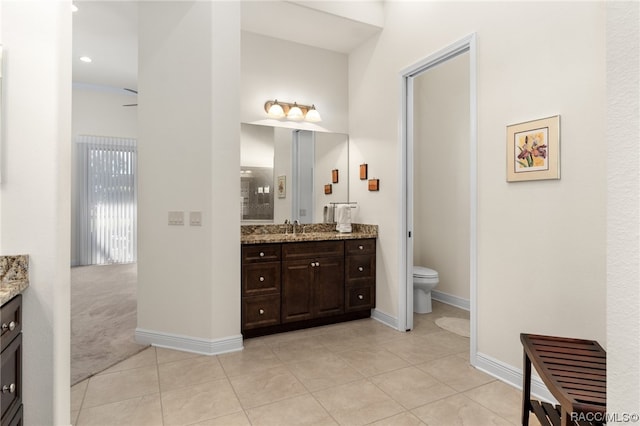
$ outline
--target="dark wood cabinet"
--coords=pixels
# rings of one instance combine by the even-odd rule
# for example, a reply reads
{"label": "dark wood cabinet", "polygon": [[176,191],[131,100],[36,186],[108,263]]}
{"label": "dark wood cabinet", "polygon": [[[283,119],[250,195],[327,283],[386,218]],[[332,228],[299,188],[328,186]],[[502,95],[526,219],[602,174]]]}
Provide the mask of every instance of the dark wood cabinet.
{"label": "dark wood cabinet", "polygon": [[370,316],[370,310],[375,307],[375,239],[362,240],[293,242],[289,243],[243,245],[242,250],[242,331],[246,337],[366,317]]}
{"label": "dark wood cabinet", "polygon": [[0,397],[1,415],[0,422],[1,426],[10,425],[22,425],[22,325],[21,321],[22,295],[17,295],[0,308],[1,326],[0,344],[1,348],[0,358],[1,362],[0,379]]}

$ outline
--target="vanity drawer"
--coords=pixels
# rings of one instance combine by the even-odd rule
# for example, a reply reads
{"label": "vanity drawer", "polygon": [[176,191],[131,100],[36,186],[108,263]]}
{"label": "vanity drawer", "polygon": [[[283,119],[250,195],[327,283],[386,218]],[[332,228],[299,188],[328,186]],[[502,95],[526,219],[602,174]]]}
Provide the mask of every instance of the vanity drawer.
{"label": "vanity drawer", "polygon": [[17,335],[19,335],[22,329],[21,316],[21,302],[22,296],[18,295],[12,299],[0,308],[1,325],[0,344],[0,351],[3,351]]}
{"label": "vanity drawer", "polygon": [[362,239],[360,240],[345,240],[345,249],[347,256],[353,255],[368,254],[376,254],[376,239]]}
{"label": "vanity drawer", "polygon": [[21,395],[22,391],[21,384],[21,371],[22,335],[20,334],[0,354],[1,361],[0,374],[0,403],[2,416],[1,419],[3,425],[12,417],[16,407],[21,404]]}
{"label": "vanity drawer", "polygon": [[242,319],[243,329],[250,329],[260,327],[270,326],[280,324],[280,293],[273,295],[245,297],[242,300]]}
{"label": "vanity drawer", "polygon": [[346,263],[347,281],[351,280],[368,279],[373,279],[375,276],[375,271],[376,267],[375,262],[375,256],[369,255],[361,255],[357,256],[348,256],[346,259]]}
{"label": "vanity drawer", "polygon": [[242,296],[254,296],[263,294],[276,293],[280,292],[281,280],[281,262],[270,262],[268,263],[256,263],[245,265],[242,272]]}
{"label": "vanity drawer", "polygon": [[256,245],[242,245],[242,263],[269,262],[280,261],[281,257],[281,244],[258,244]]}
{"label": "vanity drawer", "polygon": [[344,256],[344,245],[343,241],[323,241],[319,242],[309,242],[291,243],[283,244],[282,251],[282,256],[284,260],[291,260],[308,259],[321,257]]}
{"label": "vanity drawer", "polygon": [[360,310],[371,309],[375,307],[375,287],[370,284],[361,284],[363,285],[349,286],[345,287],[345,297],[346,301],[345,308],[345,312],[359,311]]}

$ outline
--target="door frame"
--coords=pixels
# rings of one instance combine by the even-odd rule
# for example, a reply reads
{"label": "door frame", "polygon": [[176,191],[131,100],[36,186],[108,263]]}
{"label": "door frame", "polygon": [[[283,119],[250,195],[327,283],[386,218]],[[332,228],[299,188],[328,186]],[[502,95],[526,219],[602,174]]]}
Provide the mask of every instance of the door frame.
{"label": "door frame", "polygon": [[413,328],[413,185],[413,126],[414,122],[413,99],[413,79],[426,71],[463,53],[469,52],[469,86],[470,90],[469,105],[470,130],[469,139],[470,205],[469,219],[470,231],[470,340],[470,363],[476,365],[477,341],[477,175],[477,59],[476,34],[472,33],[406,68],[400,72],[401,110],[400,136],[401,144],[400,160],[401,180],[399,207],[401,212],[399,231],[398,312],[398,330],[407,331]]}

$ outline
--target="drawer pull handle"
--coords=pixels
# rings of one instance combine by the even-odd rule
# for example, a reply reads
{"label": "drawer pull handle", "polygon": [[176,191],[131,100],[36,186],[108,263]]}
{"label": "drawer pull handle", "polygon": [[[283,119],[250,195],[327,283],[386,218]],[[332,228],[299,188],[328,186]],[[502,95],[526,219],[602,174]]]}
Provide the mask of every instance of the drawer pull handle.
{"label": "drawer pull handle", "polygon": [[311,262],[311,266],[313,267],[317,267],[321,265],[320,264],[319,262]]}
{"label": "drawer pull handle", "polygon": [[2,324],[2,330],[5,331],[8,329],[8,330],[13,331],[16,327],[16,323],[13,321],[12,320],[9,324],[5,323]]}
{"label": "drawer pull handle", "polygon": [[16,385],[13,383],[12,382],[9,386],[5,385],[3,385],[2,389],[2,393],[6,393],[8,392],[10,393],[14,393],[16,388]]}
{"label": "drawer pull handle", "polygon": [[262,309],[260,309],[259,312],[260,315],[262,315],[266,312]]}
{"label": "drawer pull handle", "polygon": [[363,250],[364,248],[364,246],[363,245],[359,245],[358,248],[359,250]]}
{"label": "drawer pull handle", "polygon": [[260,257],[264,257],[265,255],[265,253],[264,252],[260,252],[259,255]]}
{"label": "drawer pull handle", "polygon": [[260,276],[259,279],[260,282],[264,282],[265,280],[264,276]]}
{"label": "drawer pull handle", "polygon": [[365,271],[363,270],[365,269],[361,266],[357,268],[359,269],[358,270],[361,272]]}
{"label": "drawer pull handle", "polygon": [[359,300],[363,300],[364,298],[365,297],[361,294],[359,294],[358,297]]}

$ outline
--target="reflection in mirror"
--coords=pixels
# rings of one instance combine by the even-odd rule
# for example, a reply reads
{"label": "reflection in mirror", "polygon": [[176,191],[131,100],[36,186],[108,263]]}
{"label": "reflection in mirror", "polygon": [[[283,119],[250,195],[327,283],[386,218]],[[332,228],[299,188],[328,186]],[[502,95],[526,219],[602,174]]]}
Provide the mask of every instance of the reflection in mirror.
{"label": "reflection in mirror", "polygon": [[[241,129],[241,173],[242,190],[241,197],[243,223],[261,222],[272,223],[282,223],[286,220],[298,220],[302,223],[322,223],[324,218],[324,207],[336,202],[348,202],[348,136],[344,134],[327,133],[248,124],[243,123]],[[327,183],[332,185],[331,194],[325,194],[324,187]],[[261,183],[256,177],[249,178],[254,172],[263,176]],[[284,180],[285,184],[284,188],[278,188],[276,184],[278,180]],[[265,196],[264,189],[269,185],[269,193]],[[337,181],[333,182],[333,175],[337,175]],[[266,209],[272,209],[271,217]],[[262,197],[259,191],[262,186]],[[270,179],[268,185],[266,179]]]}

